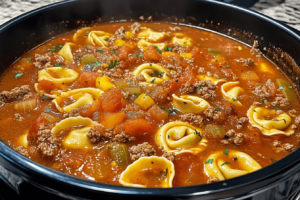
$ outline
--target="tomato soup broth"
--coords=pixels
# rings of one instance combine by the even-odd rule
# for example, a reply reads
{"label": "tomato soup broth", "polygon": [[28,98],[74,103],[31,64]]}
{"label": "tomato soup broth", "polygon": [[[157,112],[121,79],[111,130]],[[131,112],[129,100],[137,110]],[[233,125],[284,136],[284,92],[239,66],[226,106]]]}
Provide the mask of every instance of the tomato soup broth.
{"label": "tomato soup broth", "polygon": [[218,34],[190,27],[159,23],[143,23],[123,22],[98,25],[84,28],[56,37],[25,54],[2,74],[0,82],[0,138],[23,155],[41,164],[58,171],[78,177],[104,183],[138,187],[173,187],[203,184],[220,181],[250,173],[276,162],[298,148],[299,134],[298,125],[300,121],[299,112],[300,104],[293,85],[279,69],[262,55],[257,48],[259,44],[255,41],[252,47]]}

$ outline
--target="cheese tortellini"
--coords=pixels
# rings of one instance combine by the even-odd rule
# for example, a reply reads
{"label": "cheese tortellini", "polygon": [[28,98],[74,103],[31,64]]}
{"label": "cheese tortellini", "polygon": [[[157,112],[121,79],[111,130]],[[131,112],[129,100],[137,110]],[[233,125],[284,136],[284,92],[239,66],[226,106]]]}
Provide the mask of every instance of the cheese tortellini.
{"label": "cheese tortellini", "polygon": [[138,37],[142,38],[146,38],[149,42],[157,42],[165,39],[169,37],[169,35],[165,32],[156,32],[148,28],[143,28],[141,29],[145,29],[139,33],[138,32]]}
{"label": "cheese tortellini", "polygon": [[[231,150],[228,151],[228,156],[226,155],[222,152],[217,152],[213,154],[208,157],[204,167],[204,170],[207,176],[212,178],[214,177],[218,179],[220,181],[237,177],[256,171],[262,168],[254,159],[245,153],[237,151]],[[235,160],[232,158],[234,157],[238,158]],[[232,169],[234,168],[239,168],[237,169]]]}
{"label": "cheese tortellini", "polygon": [[113,35],[111,34],[106,32],[100,31],[91,31],[88,35],[88,40],[87,38],[88,43],[92,45],[96,45],[102,47],[108,47],[108,39]]}
{"label": "cheese tortellini", "polygon": [[179,45],[184,47],[188,47],[192,46],[192,39],[188,37],[184,36],[184,34],[180,33],[176,33],[173,35],[175,35],[172,39],[172,44],[179,44]]}
{"label": "cheese tortellini", "polygon": [[[275,110],[270,110],[266,108],[263,107],[251,106],[247,113],[248,118],[251,125],[259,129],[263,135],[272,136],[270,135],[282,134],[288,136],[294,133],[294,131],[290,125],[291,123],[291,119],[289,115],[287,113],[283,112],[281,114],[277,115]],[[266,118],[270,118],[271,117],[273,118],[270,120]]]}
{"label": "cheese tortellini", "polygon": [[66,43],[65,44],[60,51],[57,52],[57,54],[63,57],[66,62],[74,62],[73,53],[72,55],[71,46],[75,45],[72,43],[68,43],[70,42]]}
{"label": "cheese tortellini", "polygon": [[[172,182],[175,175],[175,171],[174,164],[170,161],[163,157],[152,156],[150,157],[143,157],[139,159],[127,167],[125,171],[122,172],[120,176],[119,183],[125,186],[136,187],[157,187],[168,188],[172,187]],[[152,175],[150,179],[146,174],[150,173],[157,177],[158,181],[153,179]]]}
{"label": "cheese tortellini", "polygon": [[205,100],[199,97],[190,95],[185,95],[178,97],[174,94],[172,95],[173,99],[173,106],[181,111],[181,112],[186,113],[202,113],[206,108],[210,106],[210,104]]}
{"label": "cheese tortellini", "polygon": [[170,74],[168,70],[161,66],[157,64],[149,63],[145,63],[136,68],[133,72],[133,75],[136,77],[141,74],[144,78],[146,81],[145,85],[146,83],[150,84],[152,83],[157,84],[170,79]]}
{"label": "cheese tortellini", "polygon": [[[66,92],[61,93],[60,96],[59,96],[52,101],[56,106],[56,107],[60,112],[64,112],[68,113],[72,111],[73,109],[78,108],[85,105],[91,104],[102,95],[103,91],[99,89],[93,88],[82,88],[80,89],[76,89]],[[64,100],[72,101],[70,104],[64,105]]]}
{"label": "cheese tortellini", "polygon": [[79,76],[79,74],[75,71],[74,70],[62,67],[49,67],[38,72],[38,81],[41,82],[39,81],[45,80],[53,82],[54,86],[56,85],[60,87],[59,88],[55,88],[55,90],[50,91],[50,95],[44,91],[39,89],[39,83],[37,83],[34,85],[36,92],[37,92],[42,95],[46,96],[50,98],[54,98],[58,96],[61,91],[65,91],[67,88],[67,84],[69,84],[75,81]]}
{"label": "cheese tortellini", "polygon": [[137,44],[139,48],[143,51],[143,50],[151,45],[155,45],[156,46],[161,50],[163,50],[166,46],[166,44],[164,43],[152,43],[145,41],[147,40],[141,39]]}
{"label": "cheese tortellini", "polygon": [[197,77],[198,79],[203,81],[206,80],[211,80],[211,82],[217,85],[219,83],[225,82],[227,81],[223,79],[219,79],[212,77],[202,74],[201,75],[197,75]]}
{"label": "cheese tortellini", "polygon": [[207,146],[207,140],[202,137],[203,133],[202,130],[189,124],[189,123],[178,121],[173,121],[175,122],[170,122],[164,125],[157,131],[156,136],[156,143],[162,147],[165,151],[169,152],[173,152],[176,154],[184,153],[186,152],[196,154],[204,150]]}
{"label": "cheese tortellini", "polygon": [[92,127],[95,126],[99,125],[98,123],[93,121],[89,118],[85,118],[80,116],[78,117],[73,117],[67,118],[63,120],[58,123],[52,128],[51,133],[54,135],[58,134],[60,131],[65,130],[70,130],[70,131],[67,136],[63,142],[63,146],[67,148],[74,149],[85,149],[83,148],[89,149],[93,147],[93,146],[90,142],[87,136],[87,134]]}
{"label": "cheese tortellini", "polygon": [[237,105],[242,105],[240,101],[238,101],[238,97],[244,90],[240,87],[236,85],[240,85],[239,84],[238,80],[237,82],[230,82],[226,83],[221,86],[221,91],[224,97],[228,100]]}

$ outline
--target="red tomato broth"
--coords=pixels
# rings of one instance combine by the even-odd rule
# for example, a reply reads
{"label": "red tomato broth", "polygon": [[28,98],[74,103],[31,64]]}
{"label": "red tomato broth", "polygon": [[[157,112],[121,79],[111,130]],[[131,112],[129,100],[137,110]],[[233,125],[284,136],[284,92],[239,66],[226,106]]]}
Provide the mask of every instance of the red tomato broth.
{"label": "red tomato broth", "polygon": [[[80,73],[79,78],[70,85],[70,89],[75,89],[87,87],[95,87],[96,78],[101,76],[93,72],[85,72],[78,58],[73,64],[67,64],[56,54],[59,50],[59,45],[64,45],[67,41],[75,44],[71,48],[77,57],[92,53],[97,58],[109,52],[112,62],[117,61],[122,66],[115,73],[123,73],[125,69],[132,71],[143,63],[162,63],[183,65],[182,72],[179,78],[174,78],[157,85],[164,86],[172,94],[180,95],[180,86],[185,83],[193,83],[198,72],[184,61],[182,57],[178,56],[172,60],[172,56],[165,58],[152,45],[145,50],[142,57],[132,55],[139,55],[141,51],[136,44],[136,40],[127,39],[128,44],[134,44],[132,48],[125,46],[118,48],[115,53],[103,48],[103,53],[95,50],[101,47],[87,44],[85,35],[92,30],[99,30],[113,34],[121,25],[127,31],[132,23],[124,22],[120,23],[105,24],[94,26],[80,34],[77,41],[73,41],[74,32],[68,33],[49,41],[25,54],[22,58],[8,68],[1,77],[0,84],[0,91],[9,90],[24,85],[29,85],[34,96],[38,101],[38,106],[33,110],[19,113],[24,117],[24,121],[14,121],[14,104],[20,100],[3,104],[0,108],[0,121],[1,139],[14,148],[19,146],[18,139],[25,131],[31,129],[36,119],[45,112],[62,120],[63,116],[51,102],[51,98],[46,98],[36,93],[33,85],[38,82],[38,68],[33,65],[35,54],[41,54],[50,53],[54,59],[49,62],[53,65],[61,64]],[[230,116],[245,117],[247,111],[254,101],[261,101],[253,92],[256,83],[264,84],[269,79],[276,84],[276,79],[280,78],[289,81],[276,66],[264,57],[257,57],[250,53],[250,48],[238,42],[217,34],[189,27],[180,26],[180,32],[193,39],[193,46],[187,48],[187,52],[193,54],[194,62],[192,66],[203,67],[208,71],[218,73],[221,77],[233,82],[232,73],[239,77],[240,86],[245,90],[239,100],[243,105],[242,107],[236,106],[224,98],[220,90],[222,83],[218,84],[216,91],[216,98],[208,100],[211,105],[217,108],[228,105],[232,107],[234,111],[226,116],[222,122],[204,120],[204,125],[209,124],[222,125],[225,130],[236,129]],[[249,155],[263,167],[273,164],[271,159],[279,160],[291,152],[285,151],[276,152],[272,144],[274,140],[279,140],[283,143],[289,143],[298,148],[299,130],[289,136],[266,136],[248,123],[240,130],[235,131],[244,133],[244,141],[239,145],[232,144],[224,145],[220,142],[221,138],[212,137],[204,134],[204,138],[208,140],[206,149],[198,154],[185,153],[177,155],[173,161],[175,168],[175,175],[172,186],[187,186],[207,183],[208,178],[204,171],[204,167],[206,160],[210,154],[227,149],[241,151]],[[156,155],[160,157],[163,153],[156,143],[155,135],[159,127],[171,121],[180,120],[179,115],[184,114],[174,107],[170,100],[160,100],[159,95],[151,94],[155,102],[166,114],[160,114],[156,107],[147,109],[144,116],[131,119],[124,110],[126,104],[133,104],[122,97],[121,90],[113,88],[106,92],[88,108],[93,112],[106,113],[97,118],[98,122],[106,120],[109,116],[113,118],[115,113],[127,114],[124,120],[120,120],[117,124],[105,122],[107,126],[124,130],[126,134],[136,137],[135,141],[129,141],[125,143],[128,147],[147,142],[156,150]],[[115,166],[114,161],[106,147],[110,140],[105,140],[94,144],[94,149],[66,149],[67,155],[57,160],[48,157],[42,156],[34,144],[29,144],[28,151],[31,159],[46,166],[71,175],[100,182],[119,185],[119,175],[127,168]],[[169,31],[169,27],[175,27],[175,25],[160,23],[140,23],[145,27],[158,31]],[[248,81],[240,78],[242,71],[254,71],[259,77],[259,81]],[[254,65],[250,67],[245,66],[234,59],[249,58],[254,60]],[[290,107],[300,113],[300,106],[299,99],[290,102]],[[218,49],[223,57],[219,57],[217,62],[214,55],[210,53],[209,48]],[[272,73],[261,71],[260,63],[265,63]],[[166,42],[168,47],[173,47],[170,38]],[[16,73],[24,73],[21,77],[15,79]],[[92,118],[92,114],[82,110],[88,114],[82,116]],[[52,86],[43,86],[47,90],[51,90]],[[60,139],[64,141],[65,136],[63,134]],[[241,46],[242,50],[234,49]],[[48,51],[54,48],[56,52]],[[277,90],[276,95],[282,92]],[[64,104],[70,104],[66,100]],[[128,163],[134,163],[131,159]],[[158,185],[153,182],[152,186]]]}

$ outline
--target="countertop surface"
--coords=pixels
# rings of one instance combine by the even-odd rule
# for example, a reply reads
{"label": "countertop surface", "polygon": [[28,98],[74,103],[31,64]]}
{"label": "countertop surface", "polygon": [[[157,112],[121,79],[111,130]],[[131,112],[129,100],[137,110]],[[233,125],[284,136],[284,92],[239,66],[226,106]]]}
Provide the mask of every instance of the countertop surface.
{"label": "countertop surface", "polygon": [[[260,0],[249,9],[257,11],[277,20],[283,22],[292,27],[296,29],[300,30],[300,0]],[[0,0],[0,25],[5,22],[19,15],[34,9],[50,4],[63,1],[61,0]],[[222,0],[225,1],[229,0]]]}

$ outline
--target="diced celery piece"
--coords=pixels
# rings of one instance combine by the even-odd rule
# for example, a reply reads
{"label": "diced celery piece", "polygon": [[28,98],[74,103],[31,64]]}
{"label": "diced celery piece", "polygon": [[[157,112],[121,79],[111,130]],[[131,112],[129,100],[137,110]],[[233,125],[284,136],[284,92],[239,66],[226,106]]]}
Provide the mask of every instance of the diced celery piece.
{"label": "diced celery piece", "polygon": [[89,65],[87,64],[91,65],[94,64],[95,60],[96,62],[97,60],[94,55],[90,54],[87,54],[83,56],[81,60],[81,64],[84,65]]}
{"label": "diced celery piece", "polygon": [[222,52],[220,50],[212,48],[208,48],[208,51],[215,56],[222,54]]}
{"label": "diced celery piece", "polygon": [[117,162],[118,166],[122,167],[126,167],[129,163],[129,157],[128,148],[126,144],[110,144],[106,146],[110,149],[111,157],[112,155],[113,160]]}
{"label": "diced celery piece", "polygon": [[290,101],[296,100],[297,96],[293,88],[290,88],[291,84],[288,82],[282,79],[276,79],[276,82],[278,86],[279,87],[283,88],[279,91],[282,91],[283,95]]}
{"label": "diced celery piece", "polygon": [[124,87],[123,90],[128,92],[132,94],[135,94],[140,95],[142,92],[142,88],[140,86],[134,85],[129,85],[131,86]]}

